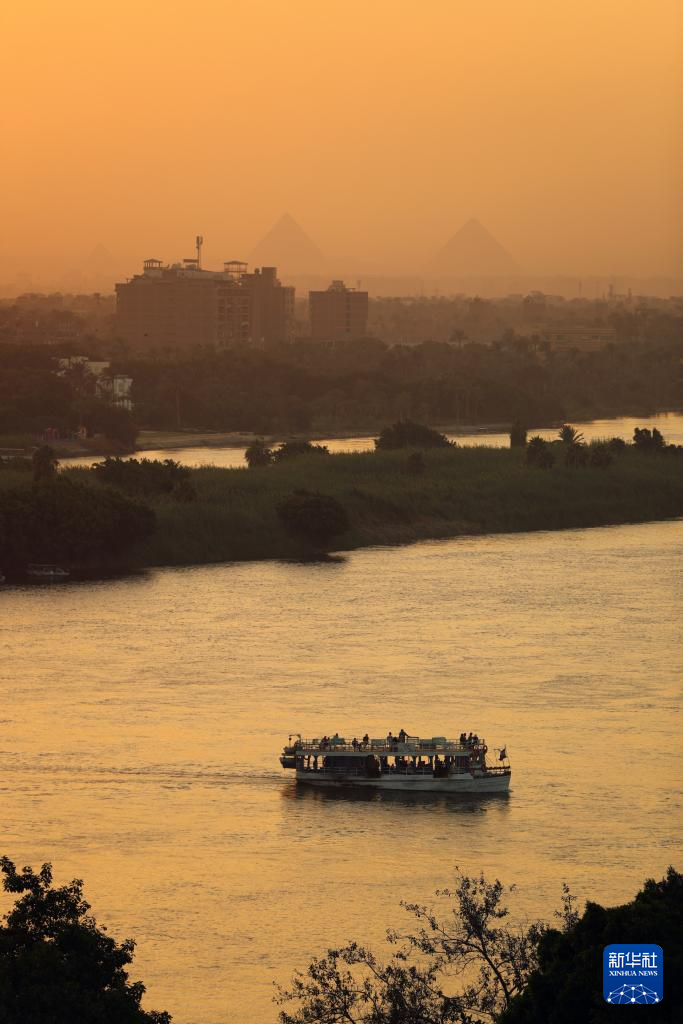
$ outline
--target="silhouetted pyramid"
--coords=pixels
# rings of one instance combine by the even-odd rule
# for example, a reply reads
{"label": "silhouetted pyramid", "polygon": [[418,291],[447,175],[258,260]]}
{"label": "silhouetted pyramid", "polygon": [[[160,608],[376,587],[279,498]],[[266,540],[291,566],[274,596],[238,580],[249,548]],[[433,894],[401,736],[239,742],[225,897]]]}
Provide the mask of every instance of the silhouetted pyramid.
{"label": "silhouetted pyramid", "polygon": [[287,213],[282,216],[256,246],[249,256],[250,263],[255,266],[275,266],[286,273],[308,273],[322,270],[325,264],[325,259],[321,251],[291,216]]}
{"label": "silhouetted pyramid", "polygon": [[516,272],[519,268],[512,257],[478,220],[471,218],[459,230],[433,258],[429,267],[435,273],[462,276],[489,276],[502,275]]}

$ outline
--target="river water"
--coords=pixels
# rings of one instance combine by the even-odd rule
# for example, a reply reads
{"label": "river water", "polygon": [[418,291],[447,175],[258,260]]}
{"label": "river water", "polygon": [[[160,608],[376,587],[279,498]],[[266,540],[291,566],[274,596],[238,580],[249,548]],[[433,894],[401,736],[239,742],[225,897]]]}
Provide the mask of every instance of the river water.
{"label": "river water", "polygon": [[[349,938],[379,944],[385,926],[405,924],[400,899],[424,900],[451,880],[455,863],[470,873],[482,870],[519,885],[519,910],[550,918],[566,879],[580,897],[613,903],[630,899],[646,876],[660,876],[681,851],[680,730],[676,717],[683,666],[683,520],[625,527],[456,539],[391,549],[366,549],[323,564],[259,563],[162,570],[131,578],[54,587],[4,587],[1,596],[0,800],[3,851],[21,864],[53,860],[57,880],[82,876],[97,915],[119,939],[131,935],[139,941],[134,975],[148,984],[147,1006],[171,1010],[178,1024],[260,1024],[275,1019],[271,981],[285,980],[312,955]],[[474,730],[492,746],[507,745],[514,773],[509,796],[455,801],[441,795],[331,795],[299,789],[279,767],[277,756],[289,732],[381,735],[401,729],[424,736]]]}
{"label": "river water", "polygon": [[[668,443],[683,444],[683,413],[664,413],[648,417],[623,417],[579,422],[573,424],[584,436],[587,441],[606,438],[621,437],[628,442],[632,440],[635,427],[659,428]],[[229,468],[245,466],[244,447],[202,446],[146,450],[138,456],[153,459],[171,458],[193,467],[209,464]],[[447,435],[462,446],[509,446],[509,433],[488,432],[482,429],[463,433]],[[316,442],[327,445],[331,452],[374,450],[374,436],[349,438],[332,438]],[[63,465],[78,466],[89,466],[103,458],[86,455],[62,459]],[[541,428],[529,432],[530,436],[537,434],[548,440],[557,439],[558,428]]]}

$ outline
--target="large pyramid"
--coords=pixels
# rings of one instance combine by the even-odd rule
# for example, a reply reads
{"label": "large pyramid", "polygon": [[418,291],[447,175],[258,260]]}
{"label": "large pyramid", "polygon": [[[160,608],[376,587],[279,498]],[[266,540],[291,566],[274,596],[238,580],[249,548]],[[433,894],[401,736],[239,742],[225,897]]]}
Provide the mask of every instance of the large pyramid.
{"label": "large pyramid", "polygon": [[479,221],[473,218],[466,222],[432,259],[429,269],[434,273],[460,277],[505,275],[517,272],[519,268],[513,258]]}
{"label": "large pyramid", "polygon": [[255,266],[275,266],[286,274],[300,274],[321,272],[325,265],[325,259],[321,251],[292,217],[287,213],[282,216],[259,242],[249,256],[250,263]]}

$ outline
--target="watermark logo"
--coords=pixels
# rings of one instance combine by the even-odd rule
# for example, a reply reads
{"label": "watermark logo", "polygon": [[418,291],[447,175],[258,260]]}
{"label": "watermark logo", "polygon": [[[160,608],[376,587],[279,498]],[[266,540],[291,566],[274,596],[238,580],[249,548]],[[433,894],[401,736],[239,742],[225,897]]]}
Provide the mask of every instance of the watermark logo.
{"label": "watermark logo", "polygon": [[617,943],[606,946],[603,953],[603,994],[606,1001],[613,1004],[651,1004],[661,1002],[663,998],[663,951],[659,945],[648,943],[633,943],[627,944]]}

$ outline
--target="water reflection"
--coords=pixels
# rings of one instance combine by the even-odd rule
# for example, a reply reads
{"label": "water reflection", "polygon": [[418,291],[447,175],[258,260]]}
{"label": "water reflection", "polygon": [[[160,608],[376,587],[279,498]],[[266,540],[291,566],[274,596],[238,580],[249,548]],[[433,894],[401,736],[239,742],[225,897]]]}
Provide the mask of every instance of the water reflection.
{"label": "water reflection", "polygon": [[331,788],[317,787],[294,781],[282,786],[282,799],[322,804],[329,802],[348,804],[351,811],[355,805],[365,805],[378,804],[401,808],[411,811],[418,809],[450,813],[483,814],[494,807],[498,809],[506,806],[511,798],[511,792],[489,793],[483,795],[399,791],[393,790],[354,789],[347,787]]}

